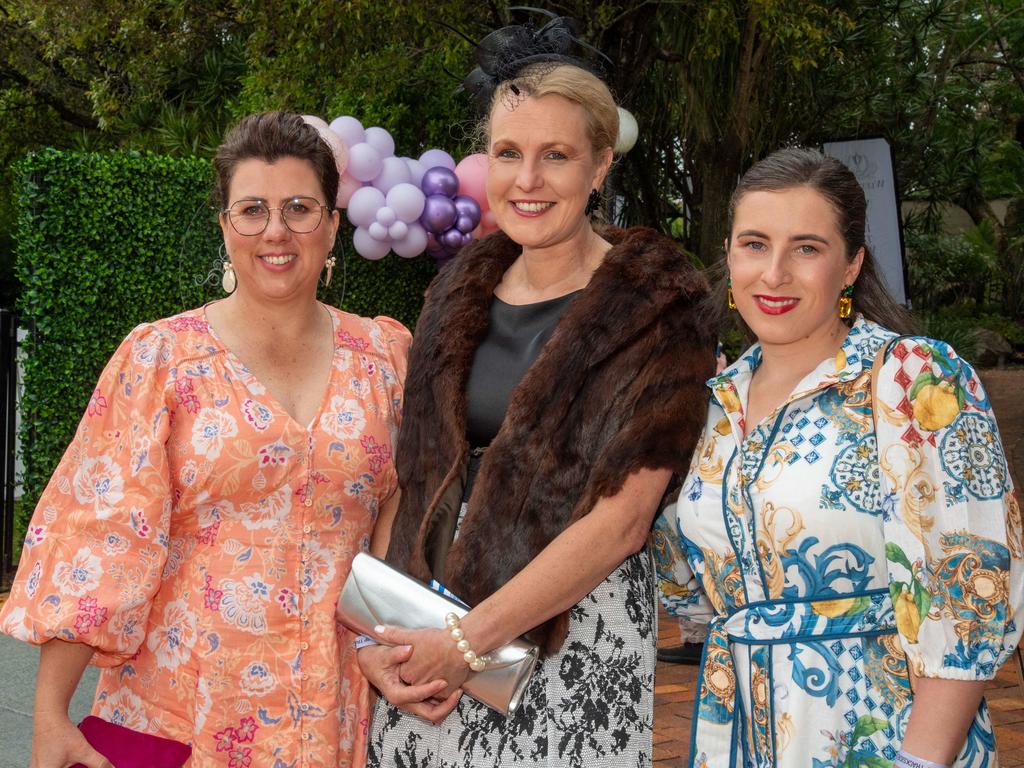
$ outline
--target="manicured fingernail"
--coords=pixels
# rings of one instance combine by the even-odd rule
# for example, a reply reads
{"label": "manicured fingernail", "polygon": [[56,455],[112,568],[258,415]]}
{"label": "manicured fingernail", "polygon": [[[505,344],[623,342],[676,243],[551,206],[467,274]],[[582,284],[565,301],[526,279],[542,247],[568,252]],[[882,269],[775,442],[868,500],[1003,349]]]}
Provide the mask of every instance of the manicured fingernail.
{"label": "manicured fingernail", "polygon": [[402,652],[408,651],[412,649],[412,645],[402,645],[404,646],[400,646],[399,650],[404,651]]}
{"label": "manicured fingernail", "polygon": [[374,628],[374,632],[377,634],[382,634],[386,629],[387,628],[383,625],[376,625]]}

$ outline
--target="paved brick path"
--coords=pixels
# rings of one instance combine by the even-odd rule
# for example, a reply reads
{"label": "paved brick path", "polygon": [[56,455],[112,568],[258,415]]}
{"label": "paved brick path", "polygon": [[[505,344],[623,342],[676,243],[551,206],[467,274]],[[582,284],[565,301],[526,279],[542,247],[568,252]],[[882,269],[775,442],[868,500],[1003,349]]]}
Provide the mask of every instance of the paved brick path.
{"label": "paved brick path", "polygon": [[[655,691],[654,754],[656,768],[683,768],[688,758],[696,667],[658,663]],[[996,726],[997,745],[1001,768],[1024,768],[1024,680],[1011,662],[1003,668],[987,692],[992,718]],[[1019,497],[1024,486],[1024,369],[984,371],[982,377],[994,407]],[[679,643],[675,622],[661,615],[659,645],[670,646]]]}

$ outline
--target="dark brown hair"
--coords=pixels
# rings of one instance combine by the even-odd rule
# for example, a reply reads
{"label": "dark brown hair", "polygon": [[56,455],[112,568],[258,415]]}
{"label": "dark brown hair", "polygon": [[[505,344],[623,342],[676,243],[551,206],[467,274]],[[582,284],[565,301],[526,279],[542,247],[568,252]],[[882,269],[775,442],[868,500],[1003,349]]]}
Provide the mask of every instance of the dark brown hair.
{"label": "dark brown hair", "polygon": [[238,122],[228,133],[215,155],[214,165],[217,175],[216,189],[220,209],[228,204],[228,191],[236,168],[243,160],[256,159],[269,163],[285,157],[292,157],[309,162],[317,175],[327,208],[334,210],[339,182],[336,160],[330,147],[313,126],[307,124],[299,114],[279,111],[251,114]]}
{"label": "dark brown hair", "polygon": [[[841,162],[814,149],[794,147],[778,150],[756,163],[745,173],[734,190],[729,205],[727,242],[731,239],[735,210],[746,193],[757,191],[774,192],[808,186],[822,196],[830,205],[835,213],[839,230],[845,243],[847,260],[852,261],[859,249],[864,248],[864,260],[853,290],[854,311],[863,314],[866,318],[900,334],[914,333],[915,321],[908,310],[896,302],[884,286],[874,258],[866,243],[865,233],[867,205],[864,193],[853,172]],[[721,287],[721,300],[724,305],[727,274],[726,268]]]}

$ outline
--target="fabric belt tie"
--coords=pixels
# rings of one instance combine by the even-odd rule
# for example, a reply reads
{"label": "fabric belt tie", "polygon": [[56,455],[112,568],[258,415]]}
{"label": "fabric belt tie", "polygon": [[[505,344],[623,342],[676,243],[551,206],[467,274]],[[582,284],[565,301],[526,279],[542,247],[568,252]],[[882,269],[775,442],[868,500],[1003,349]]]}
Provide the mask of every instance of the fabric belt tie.
{"label": "fabric belt tie", "polygon": [[[710,623],[701,663],[697,695],[697,708],[693,722],[689,765],[693,768],[774,768],[775,723],[773,695],[772,657],[778,646],[821,643],[848,638],[877,636],[896,632],[895,614],[887,588],[821,599],[785,599],[761,601],[741,607],[729,615],[716,617]],[[739,679],[737,655],[747,666],[744,682]],[[752,721],[747,723],[747,711],[752,714]]]}

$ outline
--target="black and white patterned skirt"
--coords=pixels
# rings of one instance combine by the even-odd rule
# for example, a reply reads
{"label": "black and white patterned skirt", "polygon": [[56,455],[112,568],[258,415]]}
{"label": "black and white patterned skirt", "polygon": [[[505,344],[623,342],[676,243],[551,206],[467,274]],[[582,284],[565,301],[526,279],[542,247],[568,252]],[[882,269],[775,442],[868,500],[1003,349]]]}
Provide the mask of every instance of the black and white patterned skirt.
{"label": "black and white patterned skirt", "polygon": [[380,698],[371,725],[368,762],[370,768],[478,768],[525,765],[552,768],[650,768],[652,762],[653,698],[656,635],[655,582],[650,553],[647,548],[632,556],[571,610],[568,636],[560,652],[538,664],[519,709],[509,719],[464,695],[455,710],[437,727],[397,709]]}

